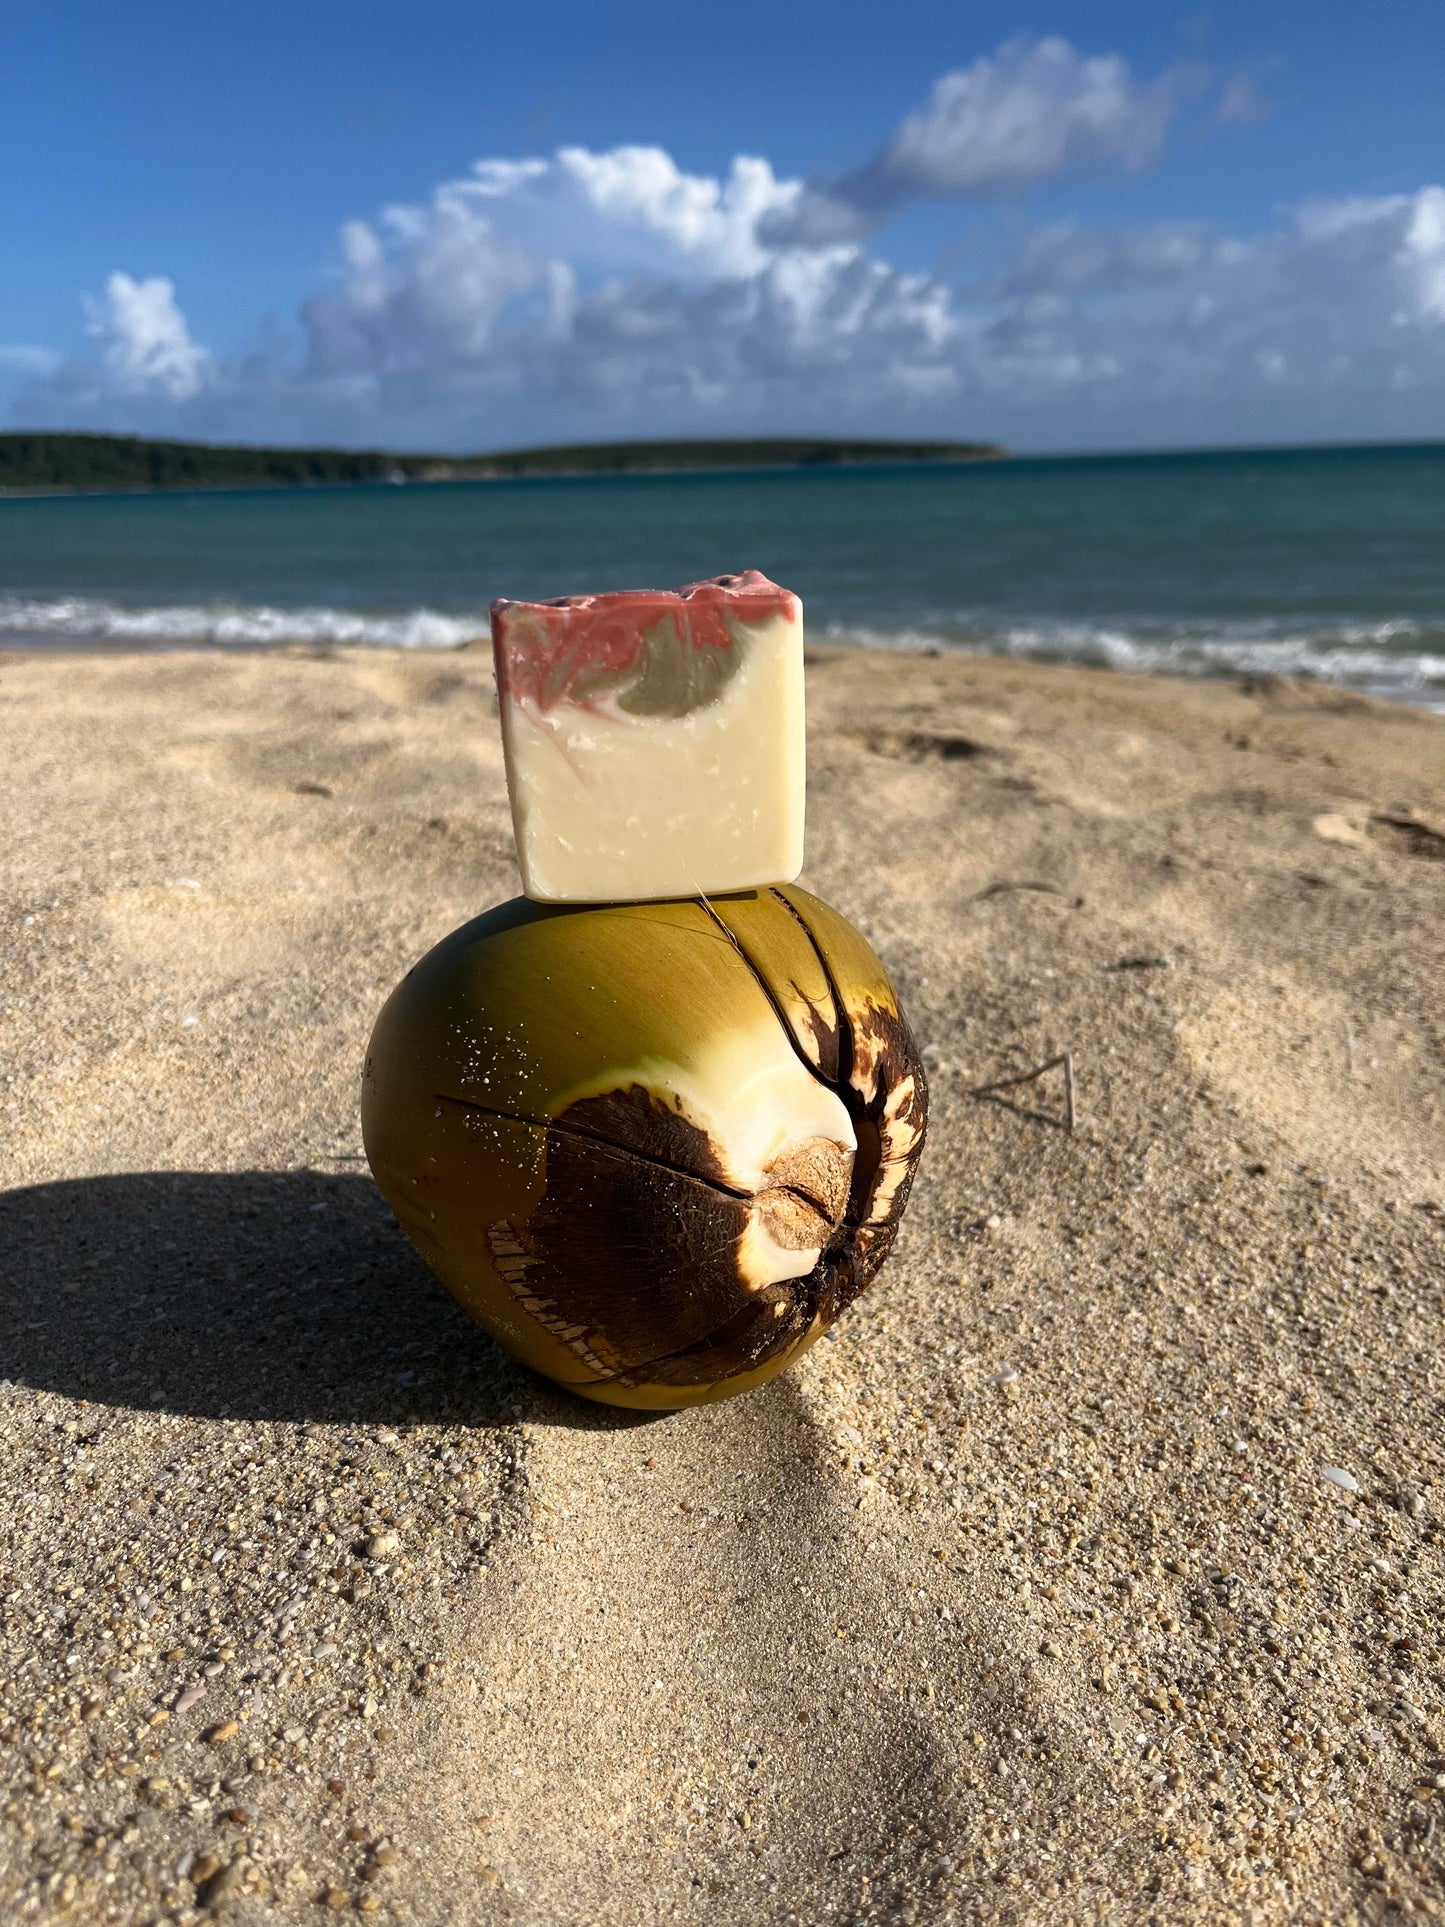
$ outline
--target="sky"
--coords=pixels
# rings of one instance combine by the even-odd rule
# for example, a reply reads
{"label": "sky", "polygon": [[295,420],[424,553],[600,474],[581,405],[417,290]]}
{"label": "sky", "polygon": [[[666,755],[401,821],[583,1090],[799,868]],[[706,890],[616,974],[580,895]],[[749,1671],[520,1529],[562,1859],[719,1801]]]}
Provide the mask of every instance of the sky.
{"label": "sky", "polygon": [[1018,7],[853,0],[501,7],[451,0],[251,0],[243,9],[149,0],[139,9],[81,0],[5,0],[0,16],[0,426],[139,432],[202,439],[470,450],[639,436],[786,433],[983,438],[1031,451],[1445,437],[1445,11],[1436,0],[1208,2],[1176,11],[1138,0]]}

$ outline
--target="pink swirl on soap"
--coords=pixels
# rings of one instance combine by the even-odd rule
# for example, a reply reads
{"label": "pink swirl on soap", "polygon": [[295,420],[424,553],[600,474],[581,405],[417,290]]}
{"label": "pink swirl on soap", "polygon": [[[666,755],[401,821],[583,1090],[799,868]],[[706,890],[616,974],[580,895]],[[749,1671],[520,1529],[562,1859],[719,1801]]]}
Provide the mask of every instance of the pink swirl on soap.
{"label": "pink swirl on soap", "polygon": [[641,591],[562,597],[543,602],[495,601],[491,610],[498,688],[507,699],[547,711],[563,703],[594,710],[606,702],[637,715],[678,716],[713,699],[735,669],[739,646],[738,625],[751,626],[781,614],[796,621],[798,599],[754,569],[693,584],[675,592]]}

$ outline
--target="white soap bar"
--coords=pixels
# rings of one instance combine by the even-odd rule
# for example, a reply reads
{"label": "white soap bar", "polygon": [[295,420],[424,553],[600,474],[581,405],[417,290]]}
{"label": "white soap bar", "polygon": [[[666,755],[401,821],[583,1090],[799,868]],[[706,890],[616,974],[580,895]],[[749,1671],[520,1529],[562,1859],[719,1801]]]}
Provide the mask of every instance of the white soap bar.
{"label": "white soap bar", "polygon": [[493,604],[492,624],[507,775],[524,891],[543,902],[621,901],[715,894],[794,879],[802,866],[805,776],[802,604],[755,570],[667,592],[644,591]]}

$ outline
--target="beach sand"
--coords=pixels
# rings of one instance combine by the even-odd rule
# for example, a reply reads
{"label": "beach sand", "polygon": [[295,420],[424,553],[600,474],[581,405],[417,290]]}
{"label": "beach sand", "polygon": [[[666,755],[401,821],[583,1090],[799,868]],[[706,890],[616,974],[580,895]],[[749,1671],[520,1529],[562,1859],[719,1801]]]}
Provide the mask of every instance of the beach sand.
{"label": "beach sand", "polygon": [[[0,1917],[37,1921],[312,1920],[319,1905],[423,1923],[1339,1921],[1445,1910],[1445,1365],[1445,721],[1306,684],[1205,685],[977,660],[819,651],[811,659],[810,886],[855,918],[892,968],[932,1073],[932,1134],[899,1245],[877,1285],[796,1371],[745,1400],[651,1420],[573,1402],[509,1363],[432,1281],[379,1202],[360,1152],[357,1079],[371,1020],[414,958],[516,885],[487,654],[0,657],[0,1122],[0,1563]],[[1058,1072],[988,1100],[972,1090],[1071,1050],[1079,1126],[1067,1132]]]}

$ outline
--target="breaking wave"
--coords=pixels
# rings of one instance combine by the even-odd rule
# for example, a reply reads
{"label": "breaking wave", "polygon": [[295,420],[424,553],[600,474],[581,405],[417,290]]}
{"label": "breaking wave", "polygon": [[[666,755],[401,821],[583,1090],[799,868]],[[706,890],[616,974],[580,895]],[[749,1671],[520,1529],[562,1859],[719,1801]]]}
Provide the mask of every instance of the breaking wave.
{"label": "breaking wave", "polygon": [[[1113,622],[1020,619],[968,612],[925,614],[903,624],[841,620],[813,626],[811,634],[838,644],[906,650],[928,649],[1100,665],[1117,669],[1200,676],[1252,674],[1312,678],[1445,710],[1445,621],[1210,621],[1199,617],[1180,622],[1123,619]],[[486,613],[461,614],[424,607],[388,612],[370,612],[325,605],[291,607],[225,602],[126,606],[99,598],[0,596],[0,646],[112,647],[122,649],[262,649],[287,646],[451,649],[488,636]]]}
{"label": "breaking wave", "polygon": [[1445,623],[1403,619],[1381,622],[1323,621],[1314,626],[1276,621],[1102,622],[980,620],[942,617],[896,629],[846,623],[828,624],[824,639],[846,645],[913,650],[934,649],[1047,661],[1066,661],[1132,671],[1195,676],[1250,675],[1310,678],[1435,708],[1445,708]]}
{"label": "breaking wave", "polygon": [[290,645],[375,647],[415,649],[456,648],[488,633],[487,615],[454,615],[427,608],[374,614],[328,606],[286,607],[224,603],[126,607],[98,599],[75,597],[40,599],[0,596],[0,637],[23,642],[149,648],[220,648],[253,649]]}

